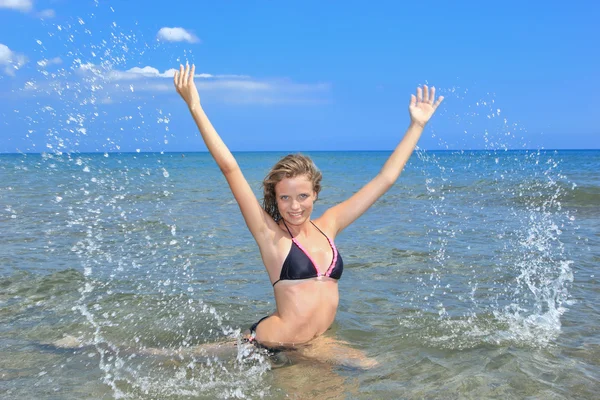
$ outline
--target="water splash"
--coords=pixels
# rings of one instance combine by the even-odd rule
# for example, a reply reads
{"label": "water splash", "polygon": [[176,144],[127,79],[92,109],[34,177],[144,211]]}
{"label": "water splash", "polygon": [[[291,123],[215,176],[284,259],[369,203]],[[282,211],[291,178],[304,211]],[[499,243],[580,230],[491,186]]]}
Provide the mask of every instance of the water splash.
{"label": "water splash", "polygon": [[[447,164],[450,153],[435,153],[417,150],[417,157],[424,163],[425,189],[429,199],[431,224],[426,233],[431,258],[428,270],[416,277],[418,297],[428,307],[414,315],[400,318],[400,324],[412,330],[418,325],[422,340],[432,345],[450,348],[474,347],[485,343],[540,347],[550,345],[561,332],[560,318],[570,304],[569,287],[573,280],[572,263],[561,236],[565,233],[573,235],[576,229],[574,216],[561,203],[575,185],[560,172],[560,161],[553,152],[540,151],[520,152],[507,151],[511,140],[520,140],[506,117],[499,123],[481,126],[484,150],[452,152],[452,164]],[[475,108],[483,112],[485,120],[497,120],[501,112],[492,98],[477,101]],[[478,112],[455,118],[459,124],[482,115]],[[484,240],[472,242],[463,239],[474,235]],[[489,259],[482,259],[478,254],[491,254],[495,254]],[[450,147],[440,139],[440,147]],[[473,198],[472,193],[479,193],[479,199]]]}
{"label": "water splash", "polygon": [[[88,329],[64,333],[83,346],[92,346],[94,350],[88,354],[97,361],[102,380],[115,398],[166,397],[175,395],[210,396],[217,398],[246,398],[256,394],[267,396],[269,388],[261,378],[270,367],[263,353],[238,346],[233,359],[213,357],[192,351],[210,341],[233,340],[240,337],[240,330],[229,325],[229,315],[216,309],[198,288],[198,266],[203,264],[193,252],[197,234],[182,226],[170,200],[176,190],[172,171],[164,166],[159,154],[144,154],[137,150],[134,165],[126,165],[111,153],[122,151],[128,135],[134,135],[140,147],[162,152],[172,135],[169,130],[170,114],[146,104],[143,79],[126,85],[132,74],[127,68],[157,46],[113,23],[103,27],[93,14],[60,24],[48,24],[48,38],[37,40],[41,61],[36,64],[38,77],[28,81],[21,92],[36,99],[40,108],[27,119],[30,144],[24,151],[34,151],[40,135],[44,136],[45,149],[38,167],[48,171],[68,171],[72,178],[49,195],[66,224],[65,229],[76,238],[70,250],[79,260],[84,277],[73,312],[83,316]],[[49,52],[45,42],[68,48],[61,60]],[[98,156],[82,153],[82,147],[94,143]],[[106,110],[118,98],[122,103],[118,109]],[[97,3],[96,14],[108,11]],[[203,244],[209,249],[215,242],[211,240]],[[221,261],[206,257],[208,263]]]}

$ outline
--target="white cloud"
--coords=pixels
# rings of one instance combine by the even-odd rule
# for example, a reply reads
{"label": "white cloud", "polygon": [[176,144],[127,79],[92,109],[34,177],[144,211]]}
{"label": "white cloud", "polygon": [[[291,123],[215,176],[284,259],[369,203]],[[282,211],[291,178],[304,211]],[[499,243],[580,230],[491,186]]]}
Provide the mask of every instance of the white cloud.
{"label": "white cloud", "polygon": [[198,86],[205,89],[216,90],[222,89],[223,90],[230,90],[253,91],[267,91],[273,89],[273,85],[269,83],[265,82],[249,80],[243,80],[230,79],[226,80],[216,80],[209,82],[199,82]]}
{"label": "white cloud", "polygon": [[55,11],[52,9],[46,9],[37,13],[37,16],[42,19],[50,19],[55,17]]}
{"label": "white cloud", "polygon": [[108,73],[107,79],[112,80],[136,80],[144,78],[167,77],[171,78],[174,76],[172,70],[168,70],[161,74],[158,69],[148,66],[142,68],[136,67],[130,69],[126,71],[113,70]]}
{"label": "white cloud", "polygon": [[[223,75],[203,73],[197,73],[195,77],[195,81],[202,97],[212,102],[223,102],[233,104],[273,105],[282,104],[294,104],[299,105],[322,104],[330,102],[331,85],[327,83],[300,83],[287,79],[258,79],[243,75]],[[112,102],[117,103],[121,101],[133,100],[149,94],[153,96],[162,94],[175,96],[175,90],[172,79],[177,69],[168,69],[163,72],[153,66],[137,67],[126,70],[107,69],[103,66],[90,63],[82,63],[78,59],[79,65],[75,72],[74,78],[79,76],[80,82],[75,84],[62,84],[58,81],[54,81],[44,89],[40,86],[23,88],[28,91],[32,90],[49,94],[56,92],[61,94],[71,88],[88,91],[94,99],[94,102],[103,103],[102,98],[108,99]],[[43,60],[37,63],[49,63],[53,60]]]}
{"label": "white cloud", "polygon": [[[107,75],[107,79],[112,80],[136,80],[144,78],[173,78],[175,73],[177,69],[172,68],[160,73],[158,69],[153,67],[147,66],[142,68],[136,67],[130,69],[126,71],[112,70]],[[214,76],[210,74],[203,73],[201,74],[195,74],[195,78],[213,78]]]}
{"label": "white cloud", "polygon": [[179,27],[168,28],[170,27],[163,27],[158,31],[157,38],[160,40],[172,42],[181,42],[183,41],[191,43],[196,43],[200,41],[196,36],[190,33],[186,29]]}
{"label": "white cloud", "polygon": [[17,10],[23,12],[28,12],[32,10],[33,8],[33,4],[32,0],[0,0],[0,8],[5,8]]}
{"label": "white cloud", "polygon": [[55,11],[52,9],[46,9],[35,13],[32,0],[0,0],[0,8],[12,9],[18,11],[25,13],[30,13],[42,19],[49,19],[55,17]]}
{"label": "white cloud", "polygon": [[62,59],[59,57],[55,57],[51,59],[43,59],[37,62],[38,66],[44,68],[51,65],[57,65],[62,63]]}
{"label": "white cloud", "polygon": [[5,63],[9,63],[12,59],[12,52],[6,45],[0,44],[0,63],[4,64]]}
{"label": "white cloud", "polygon": [[[90,72],[99,77],[104,77],[101,67],[89,62],[87,63],[79,63],[79,69],[76,70],[77,73],[84,74]],[[75,61],[79,61],[81,60],[77,60]]]}
{"label": "white cloud", "polygon": [[[227,75],[216,75],[203,73],[193,75],[197,79],[201,80],[196,82],[197,86],[206,90],[230,90],[253,91],[263,91],[272,89],[273,85],[267,82],[253,80],[247,76]],[[105,74],[105,79],[109,81],[138,81],[146,78],[147,81],[157,78],[173,78],[177,69],[171,68],[161,73],[158,69],[150,66],[146,66],[142,68],[135,67],[126,71],[112,70]],[[160,88],[159,91],[164,91],[165,86],[172,90],[172,84],[170,81],[167,86],[156,84],[147,84],[143,86],[146,88]],[[97,73],[97,67],[91,64],[82,64],[81,68],[85,70],[91,70]]]}
{"label": "white cloud", "polygon": [[300,83],[294,82],[288,79],[272,79],[266,80],[244,79],[228,79],[224,80],[211,80],[198,82],[197,85],[201,95],[206,94],[211,94],[221,101],[234,104],[273,105],[289,104],[304,105],[329,103],[330,97],[331,85],[327,83]]}
{"label": "white cloud", "polygon": [[17,70],[26,63],[26,57],[22,54],[13,51],[5,45],[0,43],[0,67],[3,67],[3,70],[7,75],[14,76],[15,70]]}

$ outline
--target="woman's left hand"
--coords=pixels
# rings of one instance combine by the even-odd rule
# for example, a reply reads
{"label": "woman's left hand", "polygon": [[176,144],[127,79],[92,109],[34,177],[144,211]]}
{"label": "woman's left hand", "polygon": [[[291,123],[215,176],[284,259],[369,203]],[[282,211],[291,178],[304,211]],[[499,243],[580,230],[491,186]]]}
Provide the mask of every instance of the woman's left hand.
{"label": "woman's left hand", "polygon": [[178,93],[187,104],[190,109],[200,105],[200,99],[198,91],[194,82],[195,69],[195,65],[190,66],[186,63],[185,70],[182,64],[180,65],[180,69],[174,73],[174,84]]}
{"label": "woman's left hand", "polygon": [[437,100],[435,98],[435,89],[433,86],[430,90],[427,85],[423,85],[423,90],[421,87],[417,88],[417,95],[411,95],[411,99],[409,107],[411,122],[424,127],[443,100],[444,96],[439,96]]}

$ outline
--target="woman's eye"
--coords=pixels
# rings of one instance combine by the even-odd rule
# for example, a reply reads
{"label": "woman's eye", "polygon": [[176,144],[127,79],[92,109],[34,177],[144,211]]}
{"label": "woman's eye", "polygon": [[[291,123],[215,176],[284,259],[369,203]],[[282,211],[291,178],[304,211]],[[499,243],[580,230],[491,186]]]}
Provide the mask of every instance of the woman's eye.
{"label": "woman's eye", "polygon": [[288,198],[288,196],[281,196],[280,199],[283,200],[287,200]]}
{"label": "woman's eye", "polygon": [[305,199],[309,196],[306,194],[301,194],[300,197],[304,199]]}

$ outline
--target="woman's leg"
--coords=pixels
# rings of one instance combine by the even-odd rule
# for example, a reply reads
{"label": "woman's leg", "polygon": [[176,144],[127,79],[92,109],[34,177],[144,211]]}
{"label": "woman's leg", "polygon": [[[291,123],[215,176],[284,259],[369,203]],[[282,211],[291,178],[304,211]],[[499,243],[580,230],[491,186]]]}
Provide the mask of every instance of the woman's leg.
{"label": "woman's leg", "polygon": [[365,369],[374,368],[380,364],[374,359],[369,357],[362,351],[351,347],[347,342],[324,336],[316,338],[304,346],[299,346],[297,352],[297,357],[320,362],[325,363]]}

